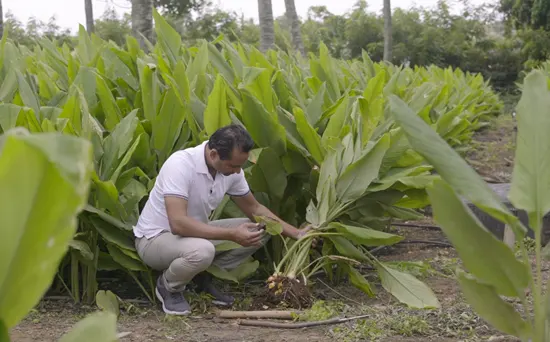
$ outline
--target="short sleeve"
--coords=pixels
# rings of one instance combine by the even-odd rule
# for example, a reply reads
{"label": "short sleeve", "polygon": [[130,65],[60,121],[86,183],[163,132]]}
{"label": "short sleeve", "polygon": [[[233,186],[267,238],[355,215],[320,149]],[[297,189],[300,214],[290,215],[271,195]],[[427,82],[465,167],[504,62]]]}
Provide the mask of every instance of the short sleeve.
{"label": "short sleeve", "polygon": [[227,194],[231,196],[238,197],[246,195],[250,192],[250,189],[245,177],[244,172],[244,170],[238,174],[234,175],[232,184],[230,186],[227,191]]}
{"label": "short sleeve", "polygon": [[189,194],[191,187],[192,175],[194,171],[192,163],[184,156],[176,155],[171,155],[162,166],[158,176],[161,184],[160,190],[163,197],[168,196],[173,196],[183,198],[187,200],[189,198]]}

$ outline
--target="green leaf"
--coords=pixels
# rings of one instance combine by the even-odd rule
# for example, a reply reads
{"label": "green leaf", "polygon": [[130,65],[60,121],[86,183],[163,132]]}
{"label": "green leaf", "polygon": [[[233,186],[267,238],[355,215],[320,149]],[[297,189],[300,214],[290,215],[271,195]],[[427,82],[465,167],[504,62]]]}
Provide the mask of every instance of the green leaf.
{"label": "green leaf", "polygon": [[434,217],[449,240],[455,247],[467,270],[485,283],[494,286],[499,294],[507,296],[518,296],[523,295],[523,291],[529,284],[529,269],[525,264],[516,259],[513,251],[505,244],[484,228],[474,214],[459,198],[450,186],[440,180],[435,182],[432,187],[427,189],[430,200],[433,209]]}
{"label": "green leaf", "polygon": [[409,142],[415,150],[425,158],[435,169],[441,177],[452,186],[455,191],[465,197],[478,207],[492,216],[509,224],[513,229],[517,237],[523,236],[526,230],[517,217],[511,213],[498,197],[481,178],[460,156],[457,152],[453,149],[432,129],[405,104],[401,99],[394,95],[390,95],[390,107],[396,121],[402,127]]}
{"label": "green leaf", "polygon": [[371,229],[370,228],[347,225],[335,222],[332,222],[327,226],[334,229],[341,234],[351,240],[360,244],[368,246],[372,246],[391,245],[399,242],[404,239],[402,236],[391,234]]}
{"label": "green leaf", "polygon": [[244,262],[235,268],[229,271],[221,268],[214,263],[209,267],[206,271],[210,273],[214,276],[218,278],[226,280],[230,280],[236,283],[241,283],[239,282],[255,272],[259,266],[259,260],[255,260],[253,261],[248,261]]}
{"label": "green leaf", "polygon": [[174,89],[170,87],[165,95],[163,103],[158,116],[152,121],[152,147],[158,155],[159,165],[163,164],[171,153],[178,138],[185,118],[185,112],[177,97]]}
{"label": "green leaf", "polygon": [[272,147],[278,155],[282,155],[286,150],[286,133],[283,127],[279,124],[276,116],[270,114],[260,102],[248,92],[241,90],[243,98],[243,110],[241,114],[243,122],[258,147]]}
{"label": "green leaf", "polygon": [[328,236],[338,251],[340,253],[345,256],[352,258],[359,261],[370,261],[365,255],[346,238],[343,236]]}
{"label": "green leaf", "polygon": [[21,107],[13,104],[0,104],[0,126],[5,133],[15,127],[20,113],[21,111]]}
{"label": "green leaf", "polygon": [[23,75],[19,70],[16,70],[20,95],[25,105],[33,110],[36,116],[40,111],[40,106],[39,101],[36,94],[32,89],[27,81]]}
{"label": "green leaf", "polygon": [[303,111],[299,108],[295,106],[294,113],[296,122],[296,126],[298,131],[306,146],[309,152],[312,156],[317,164],[319,165],[323,162],[325,154],[325,150],[321,144],[321,138],[315,130],[309,123]]}
{"label": "green leaf", "polygon": [[107,243],[107,248],[111,256],[115,262],[127,270],[138,271],[147,271],[147,267],[143,263],[137,256],[133,257],[129,256],[130,252],[126,250],[124,251],[114,245],[110,243]]}
{"label": "green leaf", "polygon": [[356,161],[348,166],[343,173],[338,179],[336,183],[336,187],[337,197],[343,202],[353,201],[361,197],[366,191],[370,184],[378,175],[383,158],[389,146],[389,135],[386,134],[376,142],[376,143],[369,151]]}
{"label": "green leaf", "polygon": [[114,129],[117,124],[121,121],[122,117],[120,110],[106,82],[101,76],[97,75],[96,80],[97,93],[102,107],[105,118],[105,127],[110,130]]}
{"label": "green leaf", "polygon": [[66,334],[62,336],[59,342],[112,342],[117,341],[117,316],[111,312],[97,312],[87,316],[87,317],[75,324],[71,330]]}
{"label": "green leaf", "polygon": [[532,336],[532,332],[529,323],[524,320],[515,310],[513,306],[502,299],[492,286],[482,283],[464,272],[459,270],[457,276],[462,290],[465,297],[479,315],[495,328],[503,332],[520,338],[525,341],[529,340]]}
{"label": "green leaf", "polygon": [[216,252],[219,252],[226,251],[238,248],[242,248],[243,247],[239,244],[235,242],[231,241],[223,241],[223,242],[216,244],[215,243],[215,248]]}
{"label": "green leaf", "polygon": [[411,274],[402,272],[385,265],[384,263],[378,262],[376,264],[376,268],[381,279],[382,287],[401,302],[413,308],[426,309],[439,308],[440,304],[437,298],[430,288]]}
{"label": "green leaf", "polygon": [[225,82],[221,74],[218,74],[214,87],[208,98],[207,106],[204,112],[204,124],[207,134],[210,135],[214,133],[218,128],[231,124],[231,119],[228,111],[226,97],[226,87]]}
{"label": "green leaf", "polygon": [[102,310],[110,312],[114,314],[118,317],[120,313],[119,303],[117,297],[114,293],[109,290],[105,291],[101,290],[96,293],[96,298],[95,296],[97,306]]}
{"label": "green leaf", "polygon": [[266,225],[266,232],[271,235],[279,235],[283,232],[283,228],[281,223],[272,219],[268,217],[260,216],[254,216],[255,221],[259,223],[265,223]]}
{"label": "green leaf", "polygon": [[0,186],[2,190],[0,198],[0,216],[5,227],[0,245],[0,319],[10,328],[16,325],[40,299],[51,284],[61,259],[65,254],[76,229],[76,216],[83,208],[88,195],[92,155],[91,144],[87,141],[71,136],[54,133],[43,133],[27,135],[24,129],[13,130],[2,136],[0,160]]}
{"label": "green leaf", "polygon": [[133,233],[121,230],[120,229],[109,224],[103,220],[98,217],[93,217],[93,216],[89,218],[91,222],[94,227],[104,239],[110,243],[114,244],[118,247],[123,248],[129,250],[135,251],[133,240]]}
{"label": "green leaf", "polygon": [[84,259],[89,261],[93,260],[94,256],[89,246],[86,242],[80,240],[76,240],[74,239],[70,241],[69,240],[68,246],[73,249],[78,251],[82,256]]}
{"label": "green leaf", "polygon": [[252,167],[251,174],[249,178],[250,186],[256,191],[260,191],[268,193],[272,198],[282,199],[287,185],[286,173],[280,159],[272,148],[264,148],[261,152],[256,164]]}
{"label": "green leaf", "polygon": [[167,22],[158,12],[156,9],[153,9],[153,16],[155,23],[155,31],[157,35],[159,42],[171,63],[172,67],[175,66],[179,58],[179,53],[182,44],[182,40],[180,34],[170,25]]}
{"label": "green leaf", "polygon": [[548,76],[541,71],[533,71],[524,80],[522,95],[517,107],[517,125],[518,129],[517,146],[515,153],[513,176],[509,196],[511,202],[515,208],[526,211],[530,216],[531,225],[535,229],[542,229],[542,219],[550,209],[550,193],[546,190],[550,188],[550,136],[547,132],[550,128],[550,91],[548,85]]}
{"label": "green leaf", "polygon": [[360,272],[350,265],[347,265],[348,273],[349,278],[352,285],[359,289],[368,295],[368,296],[372,297],[376,296],[370,284]]}

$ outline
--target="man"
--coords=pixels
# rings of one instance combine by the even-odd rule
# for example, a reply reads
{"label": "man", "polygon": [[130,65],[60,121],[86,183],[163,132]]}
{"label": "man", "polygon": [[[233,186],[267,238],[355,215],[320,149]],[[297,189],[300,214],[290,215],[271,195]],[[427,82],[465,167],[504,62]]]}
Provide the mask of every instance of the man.
{"label": "man", "polygon": [[[156,295],[163,305],[163,309],[167,314],[186,315],[190,313],[190,307],[183,294],[186,285],[193,280],[199,289],[212,295],[214,304],[231,305],[235,299],[218,291],[212,284],[212,278],[205,270],[212,264],[224,269],[229,270],[238,266],[269,240],[270,235],[263,232],[254,221],[253,215],[268,216],[281,222],[283,229],[283,235],[298,239],[309,229],[299,229],[283,221],[258,202],[252,194],[241,168],[247,160],[254,143],[247,131],[240,125],[230,125],[219,129],[208,140],[197,146],[173,153],[162,166],[147,202],[134,229],[135,241],[138,254],[146,264],[155,269],[163,272],[159,277],[156,284]],[[229,195],[236,204],[248,218],[229,219],[209,222],[210,213],[219,205],[225,194]],[[215,245],[228,240],[239,244],[243,247],[219,253],[215,252]]]}

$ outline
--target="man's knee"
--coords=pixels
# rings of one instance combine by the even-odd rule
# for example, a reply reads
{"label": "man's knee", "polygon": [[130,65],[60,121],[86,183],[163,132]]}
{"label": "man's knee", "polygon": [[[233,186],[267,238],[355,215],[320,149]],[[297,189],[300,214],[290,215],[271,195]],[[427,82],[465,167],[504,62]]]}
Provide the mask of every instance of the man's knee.
{"label": "man's knee", "polygon": [[197,239],[194,244],[192,253],[188,257],[188,262],[193,264],[196,268],[205,269],[209,267],[212,263],[215,256],[215,246],[209,241],[205,239]]}

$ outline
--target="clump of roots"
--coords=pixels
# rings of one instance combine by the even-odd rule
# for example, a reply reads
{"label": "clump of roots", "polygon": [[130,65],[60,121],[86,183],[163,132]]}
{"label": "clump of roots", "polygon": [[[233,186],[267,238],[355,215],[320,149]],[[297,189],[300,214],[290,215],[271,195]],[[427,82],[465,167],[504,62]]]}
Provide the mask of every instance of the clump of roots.
{"label": "clump of roots", "polygon": [[266,294],[266,301],[277,305],[282,304],[290,307],[294,309],[305,309],[311,307],[313,302],[313,298],[309,288],[302,279],[286,277],[279,274],[280,275],[274,275],[268,278]]}

